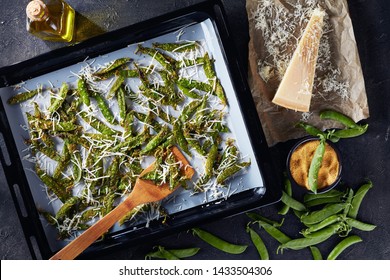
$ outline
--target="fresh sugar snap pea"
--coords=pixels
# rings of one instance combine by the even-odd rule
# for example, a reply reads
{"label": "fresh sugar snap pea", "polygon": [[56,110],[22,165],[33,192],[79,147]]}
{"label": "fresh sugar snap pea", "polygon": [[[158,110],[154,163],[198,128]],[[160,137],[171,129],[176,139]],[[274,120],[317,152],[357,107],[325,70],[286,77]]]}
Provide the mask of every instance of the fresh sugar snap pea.
{"label": "fresh sugar snap pea", "polygon": [[194,234],[207,243],[215,248],[230,254],[240,254],[244,252],[248,246],[246,245],[239,245],[230,243],[206,231],[199,228],[193,228],[192,231]]}
{"label": "fresh sugar snap pea", "polygon": [[337,130],[333,133],[333,136],[340,138],[351,138],[360,136],[364,134],[368,129],[368,124],[367,124],[363,126],[359,126],[358,128],[353,128]]}
{"label": "fresh sugar snap pea", "polygon": [[269,260],[269,254],[267,249],[263,241],[256,231],[254,230],[248,225],[247,228],[247,232],[249,232],[251,239],[257,250],[262,260]]}
{"label": "fresh sugar snap pea", "polygon": [[354,228],[364,231],[371,231],[375,229],[376,227],[376,225],[365,223],[355,219],[351,218],[346,218],[345,220],[348,225]]}
{"label": "fresh sugar snap pea", "polygon": [[363,240],[358,236],[355,235],[347,237],[346,238],[342,240],[339,244],[337,244],[334,248],[329,254],[327,258],[327,260],[334,260],[347,248],[354,244],[361,242]]}
{"label": "fresh sugar snap pea", "polygon": [[304,224],[308,225],[312,225],[320,222],[331,216],[336,214],[343,210],[346,206],[345,203],[341,203],[337,204],[332,204],[328,205],[325,207],[323,209],[311,212],[305,215],[302,215],[301,220]]}
{"label": "fresh sugar snap pea", "polygon": [[343,192],[333,189],[326,192],[317,194],[309,193],[305,194],[304,197],[304,201],[305,203],[313,200],[320,199],[335,197],[339,197],[341,198],[344,194]]}
{"label": "fresh sugar snap pea", "polygon": [[325,137],[321,136],[320,137],[320,142],[314,153],[309,169],[308,178],[308,184],[310,188],[310,189],[313,193],[317,193],[318,183],[318,175],[320,168],[322,164],[323,158],[325,151],[326,144]]}
{"label": "fresh sugar snap pea", "polygon": [[287,249],[298,250],[312,246],[323,242],[335,234],[339,227],[338,225],[332,225],[330,226],[325,228],[317,232],[316,233],[315,237],[305,237],[296,239],[292,239],[289,241],[280,245],[278,249],[279,251],[280,249],[283,253],[283,249]]}
{"label": "fresh sugar snap pea", "polygon": [[[290,180],[288,178],[284,178],[284,190],[287,195],[291,197],[292,197],[292,189]],[[286,204],[285,203],[281,209],[280,209],[278,213],[282,215],[286,215],[291,207]]]}
{"label": "fresh sugar snap pea", "polygon": [[166,259],[181,259],[191,257],[197,254],[200,249],[201,248],[196,248],[176,249],[167,249],[162,246],[158,246],[158,247],[157,251],[155,251],[148,253],[145,257],[145,259],[155,258]]}
{"label": "fresh sugar snap pea", "polygon": [[277,222],[264,217],[256,213],[251,212],[247,212],[246,215],[254,221],[259,221],[259,220],[269,224],[275,227],[281,227],[284,221],[284,217],[281,222]]}
{"label": "fresh sugar snap pea", "polygon": [[337,121],[349,128],[357,128],[359,125],[349,117],[339,112],[332,110],[325,110],[320,113],[320,118],[324,120],[327,119]]}
{"label": "fresh sugar snap pea", "polygon": [[358,189],[353,198],[351,202],[351,206],[350,208],[347,216],[351,218],[356,218],[362,201],[369,189],[371,189],[373,186],[372,182],[370,180],[368,183],[364,184]]}
{"label": "fresh sugar snap pea", "polygon": [[291,240],[291,238],[277,228],[267,223],[260,220],[258,220],[257,223],[272,237],[277,240],[280,244],[286,243]]}
{"label": "fresh sugar snap pea", "polygon": [[317,247],[313,246],[310,246],[310,249],[314,260],[323,260],[323,259],[322,255],[320,251]]}
{"label": "fresh sugar snap pea", "polygon": [[298,211],[306,211],[306,207],[300,202],[296,200],[287,194],[286,192],[282,191],[282,197],[281,199],[283,203],[287,205],[293,209],[297,210]]}

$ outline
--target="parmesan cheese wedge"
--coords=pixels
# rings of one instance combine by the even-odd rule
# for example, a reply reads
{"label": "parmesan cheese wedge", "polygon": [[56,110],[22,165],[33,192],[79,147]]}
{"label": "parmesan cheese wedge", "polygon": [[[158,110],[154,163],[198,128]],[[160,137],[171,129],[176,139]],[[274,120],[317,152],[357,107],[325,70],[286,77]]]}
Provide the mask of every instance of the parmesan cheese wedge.
{"label": "parmesan cheese wedge", "polygon": [[315,71],[320,41],[322,35],[323,25],[323,19],[325,15],[324,11],[320,9],[315,9],[301,38],[284,75],[272,102],[280,106],[290,109],[303,112],[307,112],[309,111],[312,94]]}

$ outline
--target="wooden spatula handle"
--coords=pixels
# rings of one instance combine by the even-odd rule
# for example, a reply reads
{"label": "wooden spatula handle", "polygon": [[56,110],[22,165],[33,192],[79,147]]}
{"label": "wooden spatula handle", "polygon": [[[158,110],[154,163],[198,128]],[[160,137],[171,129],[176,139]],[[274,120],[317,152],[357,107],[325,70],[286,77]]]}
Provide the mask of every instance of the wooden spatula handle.
{"label": "wooden spatula handle", "polygon": [[105,216],[93,225],[79,236],[49,259],[52,260],[70,260],[76,258],[80,254],[87,248],[96,240],[111,228],[116,222],[137,205],[137,203],[130,200],[126,200],[115,208]]}

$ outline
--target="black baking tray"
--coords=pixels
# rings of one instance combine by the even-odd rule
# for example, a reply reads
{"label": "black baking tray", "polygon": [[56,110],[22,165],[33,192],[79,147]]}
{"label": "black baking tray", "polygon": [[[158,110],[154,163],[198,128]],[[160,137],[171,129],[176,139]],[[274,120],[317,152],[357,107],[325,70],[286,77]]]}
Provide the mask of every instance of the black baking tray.
{"label": "black baking tray", "polygon": [[[234,89],[246,124],[249,129],[249,135],[266,189],[265,195],[253,189],[230,196],[227,200],[221,200],[210,204],[206,207],[200,206],[170,215],[168,221],[164,224],[159,221],[152,221],[148,227],[141,227],[135,231],[126,229],[107,235],[103,241],[96,242],[81,255],[79,259],[90,259],[100,254],[147,240],[151,240],[187,229],[200,224],[240,213],[277,202],[281,196],[281,174],[276,168],[265,139],[254,103],[247,82],[245,72],[238,58],[237,52],[234,47],[223,7],[221,1],[216,0],[205,2],[111,32],[90,39],[79,44],[55,50],[20,63],[5,67],[0,69],[0,87],[12,85],[65,67],[82,61],[87,57],[92,58],[126,46],[132,43],[140,42],[175,31],[184,26],[201,22],[206,19],[211,20],[219,38],[223,54]],[[4,171],[28,245],[33,258],[49,259],[54,253],[50,248],[45,234],[29,187],[4,108],[0,99],[0,130],[3,135],[8,154],[9,160],[0,152],[0,158]]]}

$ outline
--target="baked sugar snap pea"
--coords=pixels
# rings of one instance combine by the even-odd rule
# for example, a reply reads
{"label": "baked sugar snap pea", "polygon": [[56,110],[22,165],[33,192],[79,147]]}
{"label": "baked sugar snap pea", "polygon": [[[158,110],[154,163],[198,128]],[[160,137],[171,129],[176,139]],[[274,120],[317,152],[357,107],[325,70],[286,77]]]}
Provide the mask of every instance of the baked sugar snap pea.
{"label": "baked sugar snap pea", "polygon": [[346,249],[354,244],[361,242],[362,242],[362,240],[359,236],[353,235],[348,237],[347,237],[344,239],[334,247],[334,248],[329,254],[327,258],[327,260],[334,260]]}
{"label": "baked sugar snap pea", "polygon": [[248,246],[246,245],[239,245],[230,243],[206,231],[199,228],[193,228],[192,230],[193,234],[194,234],[207,243],[217,249],[230,254],[240,254],[244,252]]}
{"label": "baked sugar snap pea", "polygon": [[32,90],[24,92],[18,94],[13,96],[7,100],[7,103],[11,105],[21,103],[28,100],[32,98],[43,91],[42,87],[39,87],[39,88]]}
{"label": "baked sugar snap pea", "polygon": [[60,90],[59,88],[59,93],[54,98],[53,96],[53,101],[49,107],[48,110],[51,114],[52,113],[56,111],[60,108],[66,97],[68,93],[69,88],[68,84],[64,82],[65,83],[62,83]]}

